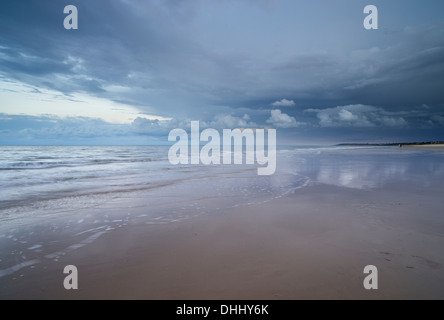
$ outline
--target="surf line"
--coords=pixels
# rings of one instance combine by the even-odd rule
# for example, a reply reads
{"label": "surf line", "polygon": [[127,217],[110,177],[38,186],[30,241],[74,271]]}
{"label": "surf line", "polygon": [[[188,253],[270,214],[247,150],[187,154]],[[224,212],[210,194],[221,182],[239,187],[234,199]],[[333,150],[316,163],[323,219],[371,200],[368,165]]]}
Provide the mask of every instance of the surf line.
{"label": "surf line", "polygon": [[[191,121],[191,136],[183,129],[178,128],[171,130],[168,137],[168,141],[176,141],[169,149],[168,156],[169,161],[172,165],[185,164],[200,164],[209,165],[213,164],[217,165],[221,164],[221,143],[223,153],[222,162],[224,165],[233,164],[243,164],[243,143],[245,139],[245,164],[254,164],[256,163],[262,166],[257,168],[258,175],[271,175],[275,173],[276,167],[276,129],[223,129],[222,140],[218,130],[210,128],[205,129],[200,134],[200,128],[199,121]],[[265,131],[267,131],[267,142],[265,144]],[[200,142],[205,142],[207,143],[200,148]],[[189,140],[191,145],[189,158]],[[265,147],[267,147],[267,154],[265,154]]]}

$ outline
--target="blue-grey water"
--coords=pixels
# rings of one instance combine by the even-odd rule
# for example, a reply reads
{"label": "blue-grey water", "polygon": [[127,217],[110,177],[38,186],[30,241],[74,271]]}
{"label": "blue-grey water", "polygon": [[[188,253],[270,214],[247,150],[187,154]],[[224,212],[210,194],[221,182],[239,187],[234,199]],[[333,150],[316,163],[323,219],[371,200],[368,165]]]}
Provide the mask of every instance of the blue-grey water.
{"label": "blue-grey water", "polygon": [[[198,187],[198,181],[211,179],[216,189],[233,188],[243,188],[241,193],[235,191],[235,195],[245,194],[247,196],[254,194],[256,188],[261,184],[261,190],[273,193],[280,193],[282,189],[301,182],[295,177],[283,177],[278,172],[273,178],[259,177],[253,181],[244,178],[256,176],[256,165],[224,165],[216,166],[194,165],[171,165],[168,160],[168,147],[164,146],[9,146],[0,148],[0,187],[2,191],[0,197],[0,220],[14,220],[17,212],[28,207],[49,209],[54,204],[56,210],[62,207],[86,207],[116,198],[131,196],[138,192],[145,192],[145,196],[169,186],[192,182],[186,192]],[[214,196],[215,188],[203,191],[206,196]],[[277,177],[281,178],[278,185],[269,181],[275,181]],[[202,193],[196,192],[195,197],[201,197]],[[228,195],[229,190],[222,190]]]}
{"label": "blue-grey water", "polygon": [[35,268],[41,260],[50,259],[57,261],[59,257],[90,243],[105,233],[129,224],[161,224],[178,222],[202,215],[209,215],[238,206],[264,202],[281,197],[290,192],[315,184],[324,184],[353,189],[372,190],[379,188],[395,188],[400,185],[411,186],[413,191],[424,189],[444,190],[444,152],[432,150],[401,149],[393,147],[282,147],[277,150],[277,172],[271,176],[257,176],[257,165],[223,165],[215,166],[193,165],[171,165],[168,161],[168,147],[162,146],[0,146],[0,277],[9,275],[18,276],[23,268]]}

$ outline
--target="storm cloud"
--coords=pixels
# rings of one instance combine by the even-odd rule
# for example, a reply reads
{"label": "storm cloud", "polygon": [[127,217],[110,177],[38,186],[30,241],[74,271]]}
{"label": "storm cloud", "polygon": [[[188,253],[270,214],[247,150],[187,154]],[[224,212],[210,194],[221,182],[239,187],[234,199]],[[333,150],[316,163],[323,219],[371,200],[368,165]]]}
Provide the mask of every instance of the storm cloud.
{"label": "storm cloud", "polygon": [[[73,101],[80,94],[135,108],[139,113],[150,115],[149,119],[134,114],[124,130],[118,126],[101,126],[104,137],[112,127],[116,136],[128,134],[160,136],[166,134],[170,127],[186,125],[190,119],[201,120],[205,126],[221,127],[278,127],[287,141],[301,142],[329,130],[326,142],[348,138],[352,130],[363,129],[368,139],[392,139],[396,136],[417,139],[432,137],[442,139],[444,120],[444,26],[442,21],[443,3],[436,1],[374,1],[380,12],[379,30],[365,30],[362,25],[365,1],[246,1],[215,1],[192,0],[173,1],[81,0],[59,1],[40,0],[20,1],[4,0],[0,4],[0,79],[3,84],[13,81],[33,89],[37,100],[39,91],[49,90]],[[69,4],[76,5],[79,12],[79,30],[63,29],[63,7]],[[12,115],[14,101],[2,101],[0,112]],[[17,130],[3,122],[3,130]],[[45,110],[35,110],[34,116],[46,114]],[[73,117],[82,117],[82,106]]]}

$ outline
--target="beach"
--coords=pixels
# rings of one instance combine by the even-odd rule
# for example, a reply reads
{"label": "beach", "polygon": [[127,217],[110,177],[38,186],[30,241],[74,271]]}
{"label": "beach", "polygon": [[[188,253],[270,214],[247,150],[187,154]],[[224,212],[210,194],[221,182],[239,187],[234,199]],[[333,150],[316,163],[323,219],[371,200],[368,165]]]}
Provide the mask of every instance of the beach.
{"label": "beach", "polygon": [[152,0],[0,1],[0,300],[150,300],[148,315],[162,313],[175,316],[257,316],[298,315],[293,300],[444,300],[444,1],[298,1],[282,0],[206,1]]}
{"label": "beach", "polygon": [[444,144],[418,144],[416,145],[405,145],[401,146],[404,148],[419,149],[425,149],[434,150],[432,149],[439,150],[444,150]]}
{"label": "beach", "polygon": [[[444,217],[442,213],[443,179],[442,153],[433,151],[403,150],[392,148],[325,148],[280,150],[277,174],[264,180],[255,176],[255,170],[224,168],[216,180],[213,170],[199,180],[187,180],[159,188],[126,193],[105,202],[79,208],[59,219],[49,215],[33,226],[15,222],[15,230],[2,230],[3,240],[12,239],[9,244],[2,243],[2,275],[0,279],[0,299],[342,299],[444,299],[443,274]],[[63,267],[75,264],[79,273],[79,290],[65,290],[63,286]],[[365,290],[363,269],[367,264],[378,267],[379,290]],[[26,255],[20,263],[6,263],[10,250],[19,252],[7,261],[17,260]],[[107,223],[88,221],[88,216],[96,218],[108,215]],[[51,235],[46,228],[61,226]],[[216,193],[201,190],[221,188]],[[28,240],[32,232],[38,236],[32,241]]]}

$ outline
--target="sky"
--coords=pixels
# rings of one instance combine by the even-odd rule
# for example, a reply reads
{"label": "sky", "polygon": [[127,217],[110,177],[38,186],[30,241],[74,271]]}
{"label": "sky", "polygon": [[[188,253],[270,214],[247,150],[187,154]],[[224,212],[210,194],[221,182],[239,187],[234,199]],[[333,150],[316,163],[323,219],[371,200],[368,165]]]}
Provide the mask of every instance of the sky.
{"label": "sky", "polygon": [[[1,0],[0,5],[0,145],[59,145],[167,144],[169,130],[176,128],[188,129],[192,120],[199,120],[202,128],[228,129],[241,128],[276,128],[279,144],[312,145],[351,142],[384,142],[444,140],[444,2],[437,0],[298,0],[59,0]],[[75,5],[78,10],[78,29],[66,30],[63,26],[65,5]],[[364,29],[364,7],[371,4],[378,8],[378,30]]]}

